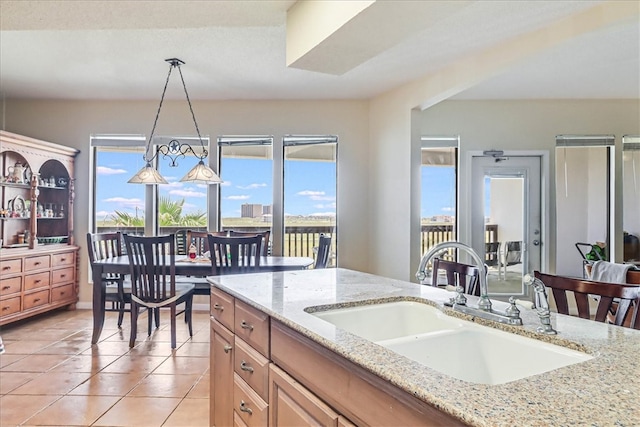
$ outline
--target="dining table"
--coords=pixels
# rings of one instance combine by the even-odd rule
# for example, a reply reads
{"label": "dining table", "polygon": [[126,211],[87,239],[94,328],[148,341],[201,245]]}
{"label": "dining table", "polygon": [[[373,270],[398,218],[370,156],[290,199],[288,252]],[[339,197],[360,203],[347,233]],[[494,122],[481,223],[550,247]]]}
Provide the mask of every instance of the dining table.
{"label": "dining table", "polygon": [[[93,287],[93,325],[92,344],[97,344],[104,326],[105,314],[106,285],[102,279],[103,275],[111,273],[126,275],[130,273],[129,257],[125,255],[94,261],[92,269]],[[298,270],[306,269],[314,262],[313,258],[304,257],[261,256],[259,264],[253,272],[272,272]],[[203,277],[212,275],[212,268],[211,261],[206,258],[197,258],[193,261],[186,256],[177,256],[175,262],[175,276]]]}

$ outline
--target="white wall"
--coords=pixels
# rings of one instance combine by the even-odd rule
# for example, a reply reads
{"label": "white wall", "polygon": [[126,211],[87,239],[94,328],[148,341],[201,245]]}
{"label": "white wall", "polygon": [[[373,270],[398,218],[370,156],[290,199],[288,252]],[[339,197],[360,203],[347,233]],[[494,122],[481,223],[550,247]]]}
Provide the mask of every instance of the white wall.
{"label": "white wall", "polygon": [[[193,107],[202,135],[267,134],[279,138],[286,134],[334,134],[339,136],[338,159],[338,201],[338,249],[340,266],[365,271],[369,268],[367,249],[369,245],[369,206],[368,105],[367,101],[229,101],[225,102],[195,101]],[[137,102],[6,100],[4,130],[77,148],[81,151],[76,160],[75,243],[81,247],[80,278],[80,301],[85,302],[91,301],[91,288],[87,286],[89,274],[85,243],[89,220],[89,138],[91,134],[111,134],[115,133],[146,134],[150,132],[157,109],[157,101]],[[158,124],[157,134],[192,134],[194,130],[189,111],[184,101],[165,101]]]}

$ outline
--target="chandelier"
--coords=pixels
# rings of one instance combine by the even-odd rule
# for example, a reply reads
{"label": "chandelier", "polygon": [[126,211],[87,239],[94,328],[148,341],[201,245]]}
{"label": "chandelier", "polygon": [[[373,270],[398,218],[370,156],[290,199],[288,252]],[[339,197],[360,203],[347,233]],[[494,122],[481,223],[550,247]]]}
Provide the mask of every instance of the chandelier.
{"label": "chandelier", "polygon": [[[210,184],[222,183],[220,177],[208,166],[203,162],[209,154],[204,145],[186,87],[180,66],[186,63],[176,58],[165,59],[170,66],[151,133],[146,145],[146,149],[143,158],[146,165],[130,179],[127,183],[146,184],[169,184],[151,164],[161,154],[163,159],[170,158],[169,167],[178,167],[178,159],[185,158],[187,154],[192,154],[199,159],[198,163],[179,181],[184,182],[192,182]],[[152,152],[152,144],[156,127],[171,74],[174,68],[178,69],[187,101],[193,120],[201,148],[195,150],[191,145],[176,138],[171,140],[166,144],[158,145],[155,149],[155,153]]]}

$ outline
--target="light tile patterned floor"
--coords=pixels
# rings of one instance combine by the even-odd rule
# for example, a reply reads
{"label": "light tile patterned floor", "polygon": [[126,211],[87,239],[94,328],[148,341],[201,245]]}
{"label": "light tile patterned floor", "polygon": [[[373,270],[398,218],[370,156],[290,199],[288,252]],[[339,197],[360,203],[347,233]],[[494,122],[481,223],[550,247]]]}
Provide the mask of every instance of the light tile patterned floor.
{"label": "light tile patterned floor", "polygon": [[0,357],[0,426],[169,426],[192,427],[209,426],[209,315],[205,312],[194,312],[193,337],[189,339],[187,326],[180,315],[177,320],[177,348],[173,352],[170,347],[170,331],[168,313],[162,312],[160,328],[147,337],[147,317],[141,313],[136,346],[132,349],[128,347],[130,326],[126,316],[122,329],[117,328],[115,313],[108,313],[99,344],[91,346],[92,314],[90,310],[57,311],[14,324],[1,327],[0,331],[6,350]]}

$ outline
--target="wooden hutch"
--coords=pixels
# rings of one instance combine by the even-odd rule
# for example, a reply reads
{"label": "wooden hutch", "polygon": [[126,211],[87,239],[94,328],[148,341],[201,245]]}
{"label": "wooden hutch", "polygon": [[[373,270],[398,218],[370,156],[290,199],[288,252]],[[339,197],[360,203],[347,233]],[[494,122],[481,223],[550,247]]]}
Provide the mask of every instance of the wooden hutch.
{"label": "wooden hutch", "polygon": [[78,247],[74,245],[73,229],[74,173],[74,159],[79,152],[72,148],[7,132],[0,130],[0,326],[57,308],[66,306],[73,310],[78,300]]}

